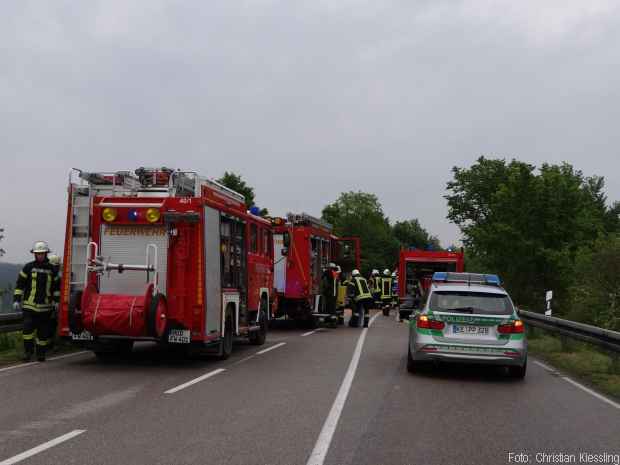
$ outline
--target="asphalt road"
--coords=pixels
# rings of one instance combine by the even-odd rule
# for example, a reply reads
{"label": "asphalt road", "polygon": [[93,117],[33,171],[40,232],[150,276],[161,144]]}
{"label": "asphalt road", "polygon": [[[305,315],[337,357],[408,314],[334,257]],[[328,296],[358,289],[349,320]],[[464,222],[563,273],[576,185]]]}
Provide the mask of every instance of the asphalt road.
{"label": "asphalt road", "polygon": [[[138,347],[130,359],[102,365],[89,352],[0,372],[0,465],[12,463],[37,464],[307,464],[318,443],[327,451],[317,462],[314,454],[311,463],[343,464],[509,464],[509,453],[529,454],[529,463],[536,463],[540,453],[577,454],[575,463],[580,463],[579,453],[620,454],[620,406],[601,399],[530,360],[525,381],[510,380],[501,369],[444,366],[415,376],[406,372],[407,327],[380,315],[365,334],[358,366],[350,366],[363,331],[346,327],[319,330],[310,334],[294,329],[272,330],[264,347],[236,344],[234,355],[227,361],[179,359],[148,345]],[[347,373],[354,374],[348,391],[343,384]]]}

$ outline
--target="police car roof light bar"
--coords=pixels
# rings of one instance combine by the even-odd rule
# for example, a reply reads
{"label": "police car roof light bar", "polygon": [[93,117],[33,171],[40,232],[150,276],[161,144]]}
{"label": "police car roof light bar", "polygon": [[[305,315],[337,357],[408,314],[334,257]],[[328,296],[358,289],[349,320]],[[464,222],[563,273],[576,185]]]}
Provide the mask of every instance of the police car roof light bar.
{"label": "police car roof light bar", "polygon": [[499,286],[501,285],[501,281],[498,275],[492,274],[465,273],[443,272],[434,272],[432,279],[433,282],[456,283],[478,284]]}

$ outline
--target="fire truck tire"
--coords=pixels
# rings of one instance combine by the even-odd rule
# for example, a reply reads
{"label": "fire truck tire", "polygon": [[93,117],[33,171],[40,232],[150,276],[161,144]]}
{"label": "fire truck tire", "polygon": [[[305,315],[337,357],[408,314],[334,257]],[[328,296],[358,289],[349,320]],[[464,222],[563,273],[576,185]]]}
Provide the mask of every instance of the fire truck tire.
{"label": "fire truck tire", "polygon": [[156,294],[151,300],[146,318],[147,330],[150,335],[154,337],[160,338],[165,334],[167,322],[166,316],[167,308],[165,296],[161,294]]}
{"label": "fire truck tire", "polygon": [[75,334],[78,334],[82,332],[84,328],[83,327],[81,315],[81,309],[82,291],[78,291],[71,294],[69,302],[68,313],[68,318],[70,331]]}
{"label": "fire truck tire", "polygon": [[225,321],[225,325],[224,336],[221,342],[221,348],[220,353],[218,357],[221,360],[225,360],[229,358],[232,352],[233,347],[234,331],[234,320],[232,311],[229,307],[226,312]]}
{"label": "fire truck tire", "polygon": [[249,339],[251,344],[256,345],[263,345],[266,339],[267,331],[268,324],[266,314],[262,309],[259,316],[259,324],[260,328],[258,331],[254,331],[249,334]]}

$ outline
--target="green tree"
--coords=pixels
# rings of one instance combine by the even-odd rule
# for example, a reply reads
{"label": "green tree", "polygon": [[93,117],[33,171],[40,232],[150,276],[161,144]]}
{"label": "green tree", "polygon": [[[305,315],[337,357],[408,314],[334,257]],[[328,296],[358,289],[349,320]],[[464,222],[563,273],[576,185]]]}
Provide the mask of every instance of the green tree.
{"label": "green tree", "polygon": [[374,268],[393,268],[397,260],[399,241],[393,236],[389,221],[385,216],[381,205],[378,199],[373,193],[351,192],[342,193],[336,201],[326,206],[322,212],[322,218],[334,226],[334,232],[340,236],[356,236],[360,237],[362,253],[361,273],[367,274]]}
{"label": "green tree", "polygon": [[577,255],[575,270],[576,280],[570,291],[571,303],[568,318],[577,320],[616,331],[620,330],[620,234],[610,234],[609,236],[599,239],[592,248],[583,247]]}
{"label": "green tree", "polygon": [[463,233],[468,255],[485,268],[477,271],[496,272],[500,274],[517,302],[534,307],[542,306],[544,290],[553,289],[561,305],[566,303],[567,291],[574,279],[573,265],[579,247],[590,246],[606,231],[607,210],[603,193],[604,181],[598,177],[587,178],[569,164],[555,165],[543,164],[537,172],[535,166],[518,161],[493,160],[482,157],[470,168],[453,168],[453,179],[448,184],[448,218],[459,226]]}
{"label": "green tree", "polygon": [[[248,209],[256,206],[255,201],[255,195],[253,187],[249,186],[242,178],[241,176],[232,172],[225,171],[224,175],[215,181],[241,194],[245,197],[245,202]],[[267,216],[269,211],[265,208],[260,209],[260,216]]]}
{"label": "green tree", "polygon": [[401,247],[405,248],[409,248],[413,247],[423,249],[431,248],[435,250],[441,248],[437,237],[430,235],[426,229],[422,227],[418,219],[410,219],[412,220],[398,221],[392,226],[392,231],[394,236],[399,242]]}

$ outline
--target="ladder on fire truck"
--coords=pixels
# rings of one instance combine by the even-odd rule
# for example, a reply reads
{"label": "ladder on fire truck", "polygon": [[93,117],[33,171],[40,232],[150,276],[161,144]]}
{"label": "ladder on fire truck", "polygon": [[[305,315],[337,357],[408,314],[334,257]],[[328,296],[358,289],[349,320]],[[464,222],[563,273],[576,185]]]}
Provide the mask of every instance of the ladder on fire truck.
{"label": "ladder on fire truck", "polygon": [[291,224],[297,226],[309,226],[317,228],[326,230],[330,232],[332,231],[333,227],[331,224],[306,213],[302,213],[298,214],[288,213],[287,216],[287,221]]}

